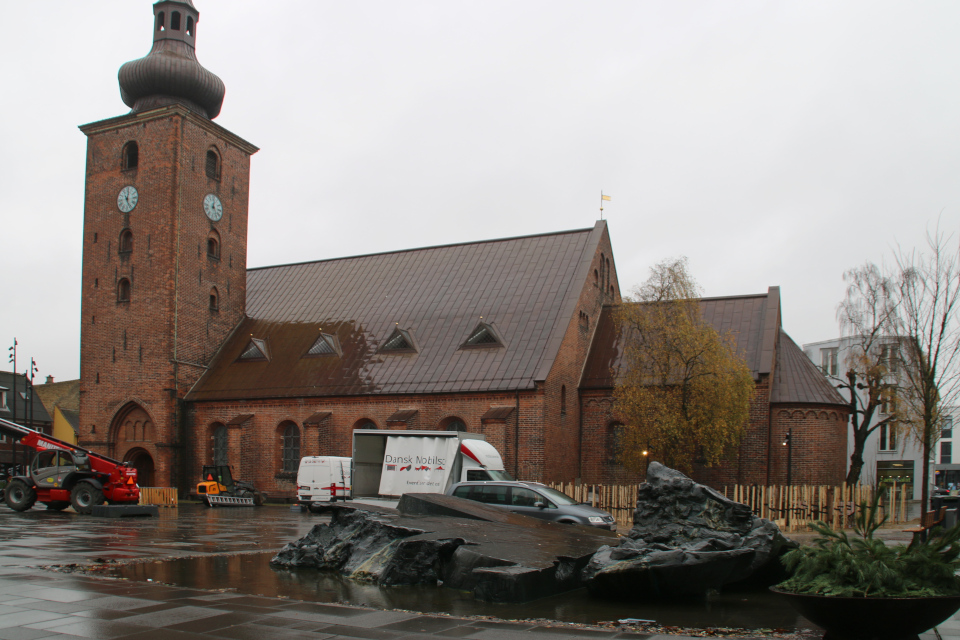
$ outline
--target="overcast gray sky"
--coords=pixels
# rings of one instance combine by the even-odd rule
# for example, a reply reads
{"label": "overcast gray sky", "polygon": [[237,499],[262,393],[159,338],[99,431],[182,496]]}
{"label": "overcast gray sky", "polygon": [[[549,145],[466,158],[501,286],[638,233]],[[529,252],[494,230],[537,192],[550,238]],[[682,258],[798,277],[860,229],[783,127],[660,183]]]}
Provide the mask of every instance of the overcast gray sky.
{"label": "overcast gray sky", "polygon": [[[194,0],[200,12],[197,51],[200,62],[223,79],[228,91],[218,123],[262,148],[252,160],[249,267],[588,227],[599,217],[599,191],[613,196],[606,208],[621,286],[625,292],[645,280],[651,264],[684,254],[708,296],[747,294],[781,286],[784,327],[799,344],[836,336],[835,308],[843,294],[842,271],[867,261],[879,261],[897,245],[915,247],[935,221],[956,236],[960,226],[960,37],[960,2],[800,1],[459,1]],[[3,133],[0,161],[0,270],[6,283],[0,316],[0,348],[20,340],[18,371],[34,356],[41,374],[67,380],[79,376],[79,307],[85,140],[77,125],[125,114],[116,79],[120,64],[146,55],[152,42],[151,0],[3,2],[5,31],[0,41]]]}

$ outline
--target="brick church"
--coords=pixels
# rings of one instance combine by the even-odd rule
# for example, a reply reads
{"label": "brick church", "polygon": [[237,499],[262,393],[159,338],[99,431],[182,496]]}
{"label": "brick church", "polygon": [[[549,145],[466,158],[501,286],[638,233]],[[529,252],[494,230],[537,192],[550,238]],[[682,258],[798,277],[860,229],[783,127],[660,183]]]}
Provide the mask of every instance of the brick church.
{"label": "brick church", "polygon": [[[275,497],[293,496],[298,458],[307,455],[350,455],[352,429],[456,429],[482,433],[503,454],[507,470],[524,480],[600,482],[636,480],[617,465],[612,450],[617,424],[612,398],[623,338],[612,319],[621,298],[608,227],[603,220],[585,229],[251,269],[246,266],[250,159],[258,147],[214,123],[225,93],[223,82],[197,62],[195,47],[199,13],[190,0],[162,0],[153,5],[153,47],[146,57],[123,64],[119,73],[121,96],[130,113],[80,127],[88,139],[84,216],[79,443],[135,464],[142,486],[194,487],[202,464],[221,463]],[[733,329],[757,383],[747,435],[736,457],[720,468],[697,470],[709,482],[782,483],[786,472],[782,438],[789,427],[795,435],[793,476],[796,482],[841,482],[845,466],[847,415],[841,398],[782,330],[778,288],[764,294],[704,300],[705,317],[721,330]]]}

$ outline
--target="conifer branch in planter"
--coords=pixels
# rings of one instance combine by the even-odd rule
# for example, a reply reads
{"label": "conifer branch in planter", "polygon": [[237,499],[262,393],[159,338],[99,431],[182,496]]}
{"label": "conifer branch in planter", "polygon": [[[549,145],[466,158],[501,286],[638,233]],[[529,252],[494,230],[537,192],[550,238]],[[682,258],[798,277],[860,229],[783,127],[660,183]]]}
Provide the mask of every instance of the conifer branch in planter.
{"label": "conifer branch in planter", "polygon": [[960,525],[947,530],[938,527],[933,529],[925,541],[914,540],[910,545],[888,545],[873,535],[887,519],[878,517],[878,494],[871,503],[861,502],[854,523],[854,538],[841,531],[836,531],[820,520],[810,525],[819,535],[812,546],[796,548],[783,556],[783,563],[793,576],[776,586],[781,590],[794,593],[849,597],[923,597],[960,595],[960,581],[955,574],[960,567]]}

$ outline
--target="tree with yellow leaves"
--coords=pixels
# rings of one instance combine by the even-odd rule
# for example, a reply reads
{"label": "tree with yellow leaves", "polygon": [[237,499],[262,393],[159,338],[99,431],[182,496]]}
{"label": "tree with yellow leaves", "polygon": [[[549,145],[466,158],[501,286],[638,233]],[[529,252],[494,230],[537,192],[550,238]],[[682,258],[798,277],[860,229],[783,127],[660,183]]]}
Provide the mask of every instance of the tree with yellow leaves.
{"label": "tree with yellow leaves", "polygon": [[712,467],[738,444],[748,420],[750,399],[754,389],[753,377],[742,356],[736,353],[734,335],[722,336],[701,317],[700,288],[689,273],[686,258],[663,261],[652,268],[650,277],[619,309],[619,320],[623,337],[625,370],[621,371],[615,391],[616,411],[625,426],[620,433],[617,456],[622,465],[642,473],[646,462],[645,452],[670,467],[689,471],[695,461]]}

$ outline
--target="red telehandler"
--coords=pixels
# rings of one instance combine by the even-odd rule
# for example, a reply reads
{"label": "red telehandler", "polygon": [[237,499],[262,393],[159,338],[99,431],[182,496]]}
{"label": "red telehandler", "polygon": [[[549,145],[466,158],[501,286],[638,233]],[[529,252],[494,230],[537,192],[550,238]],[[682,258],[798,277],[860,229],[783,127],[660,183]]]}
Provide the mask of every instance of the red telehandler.
{"label": "red telehandler", "polygon": [[6,486],[5,501],[10,508],[17,511],[27,511],[38,501],[46,505],[48,509],[59,510],[72,506],[78,513],[89,514],[93,507],[108,502],[112,504],[138,504],[140,491],[137,482],[137,471],[128,463],[124,463],[57,439],[35,430],[0,418],[0,433],[37,452],[26,475],[11,478]]}

